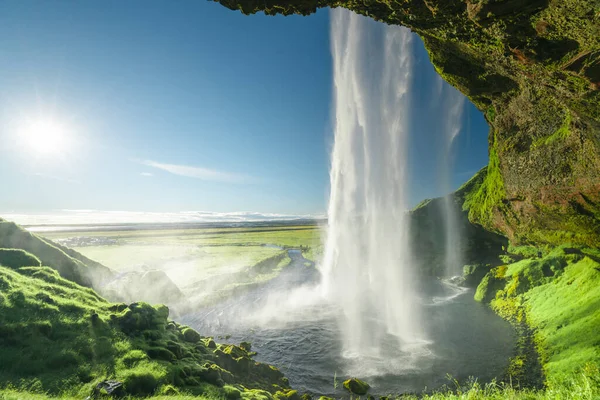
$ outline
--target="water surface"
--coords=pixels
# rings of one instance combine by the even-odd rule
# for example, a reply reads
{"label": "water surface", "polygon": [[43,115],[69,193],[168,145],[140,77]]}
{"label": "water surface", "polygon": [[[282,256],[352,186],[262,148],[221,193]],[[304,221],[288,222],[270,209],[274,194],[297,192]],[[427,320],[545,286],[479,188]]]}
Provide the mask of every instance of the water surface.
{"label": "water surface", "polygon": [[435,389],[449,383],[448,374],[461,381],[473,376],[484,382],[502,375],[514,348],[515,336],[512,327],[486,307],[473,300],[473,292],[432,278],[418,286],[419,300],[426,341],[399,346],[396,338],[390,335],[381,344],[382,353],[372,355],[372,359],[353,358],[351,354],[344,354],[338,320],[341,311],[321,298],[318,291],[319,274],[312,264],[297,251],[290,250],[292,262],[279,277],[260,288],[241,294],[209,308],[204,308],[183,317],[181,322],[190,325],[204,335],[217,337],[231,335],[227,342],[236,343],[247,341],[252,342],[252,349],[257,352],[256,360],[277,366],[289,378],[291,386],[303,392],[340,397],[347,395],[340,383],[350,375],[366,379],[372,386],[370,393],[376,395],[395,394]]}

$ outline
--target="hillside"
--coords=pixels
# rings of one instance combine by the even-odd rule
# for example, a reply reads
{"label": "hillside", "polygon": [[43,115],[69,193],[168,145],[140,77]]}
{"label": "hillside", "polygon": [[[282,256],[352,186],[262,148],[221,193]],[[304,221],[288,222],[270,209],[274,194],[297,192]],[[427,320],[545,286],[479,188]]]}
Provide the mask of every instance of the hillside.
{"label": "hillside", "polygon": [[193,330],[169,320],[169,309],[165,306],[152,306],[146,303],[118,304],[109,303],[92,290],[60,277],[56,271],[48,267],[27,266],[33,258],[23,259],[24,266],[0,267],[0,383],[0,387],[14,387],[19,391],[46,393],[52,395],[86,397],[98,383],[108,379],[115,379],[123,383],[122,394],[140,396],[155,394],[176,394],[180,391],[215,399],[252,398],[269,399],[279,392],[279,396],[287,396],[289,391],[288,382],[279,371],[270,366],[254,362],[251,358],[250,343],[239,346],[217,344],[210,338],[203,337]]}
{"label": "hillside", "polygon": [[87,287],[99,286],[101,282],[111,277],[115,273],[108,268],[98,263],[91,261],[73,250],[67,249],[53,242],[43,238],[22,228],[14,223],[0,219],[0,248],[9,248],[21,249],[34,255],[39,258],[43,265],[50,267],[58,272],[61,277]]}
{"label": "hillside", "polygon": [[0,249],[20,249],[38,258],[40,263],[35,265],[43,265],[57,271],[62,278],[93,289],[102,295],[114,301],[134,302],[139,300],[154,303],[165,303],[171,306],[183,309],[187,306],[185,297],[177,287],[164,272],[152,270],[141,272],[133,272],[126,274],[119,274],[98,262],[94,261],[74,250],[26,230],[14,223],[0,219]]}

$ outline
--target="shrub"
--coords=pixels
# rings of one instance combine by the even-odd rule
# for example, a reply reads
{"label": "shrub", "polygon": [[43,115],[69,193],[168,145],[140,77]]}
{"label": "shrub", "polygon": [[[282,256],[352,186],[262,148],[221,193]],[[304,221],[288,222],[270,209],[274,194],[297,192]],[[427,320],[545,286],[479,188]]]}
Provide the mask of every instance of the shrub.
{"label": "shrub", "polygon": [[156,390],[159,384],[158,379],[152,373],[148,372],[139,372],[137,373],[132,373],[126,376],[123,382],[125,391],[129,394],[134,396],[138,395],[149,395],[153,394]]}

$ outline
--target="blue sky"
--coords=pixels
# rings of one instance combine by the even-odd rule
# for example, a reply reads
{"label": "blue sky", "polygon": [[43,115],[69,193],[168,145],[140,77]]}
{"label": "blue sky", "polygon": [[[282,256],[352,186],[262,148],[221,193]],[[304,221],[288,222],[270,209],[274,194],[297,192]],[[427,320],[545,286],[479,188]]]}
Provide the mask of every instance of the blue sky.
{"label": "blue sky", "polygon": [[[328,9],[309,17],[244,16],[211,2],[185,0],[181,2],[146,1],[58,2],[9,0],[0,2],[0,88],[0,180],[4,189],[0,204],[0,212],[34,212],[67,209],[81,209],[171,212],[198,210],[219,212],[250,211],[295,214],[321,214],[327,209],[329,154],[331,146],[331,103],[332,83]],[[411,146],[411,202],[440,194],[435,146],[441,124],[429,104],[437,77],[420,42],[414,46],[418,64],[415,80],[414,125]],[[463,115],[464,128],[457,141],[453,185],[457,187],[487,162],[487,127],[480,113],[470,104]],[[64,149],[58,152],[35,151],[19,139],[24,126],[39,120],[58,122],[66,137]]]}

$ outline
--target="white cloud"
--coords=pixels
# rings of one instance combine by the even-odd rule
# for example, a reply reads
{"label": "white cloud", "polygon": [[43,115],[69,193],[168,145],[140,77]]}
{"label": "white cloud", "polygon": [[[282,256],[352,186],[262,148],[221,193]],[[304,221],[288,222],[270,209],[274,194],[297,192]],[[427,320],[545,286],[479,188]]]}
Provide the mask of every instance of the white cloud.
{"label": "white cloud", "polygon": [[143,172],[139,174],[142,176],[147,177],[151,177],[155,176],[151,173],[147,172]]}
{"label": "white cloud", "polygon": [[250,176],[232,173],[211,169],[193,166],[173,164],[163,163],[150,160],[135,160],[144,165],[162,170],[173,174],[202,180],[232,183],[256,183],[256,179]]}
{"label": "white cloud", "polygon": [[[322,214],[290,214],[247,212],[220,212],[198,211],[166,212],[105,211],[99,210],[65,210],[37,213],[22,213],[14,212],[0,213],[0,217],[27,226],[39,226],[33,231],[43,231],[62,230],[61,225],[80,225],[89,228],[97,224],[108,225],[106,224],[171,223],[234,223],[268,221],[290,221],[308,219],[322,219],[326,216]],[[38,225],[59,225],[51,228],[43,228]]]}

